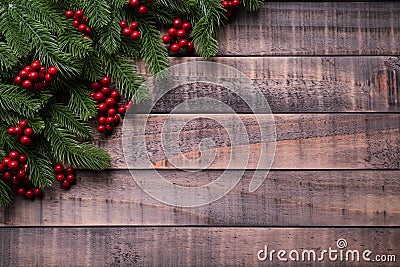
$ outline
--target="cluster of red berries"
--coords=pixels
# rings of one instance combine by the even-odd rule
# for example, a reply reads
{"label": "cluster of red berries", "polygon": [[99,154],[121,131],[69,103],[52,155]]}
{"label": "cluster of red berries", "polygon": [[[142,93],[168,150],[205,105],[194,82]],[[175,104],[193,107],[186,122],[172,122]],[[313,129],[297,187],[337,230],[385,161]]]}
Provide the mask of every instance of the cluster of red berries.
{"label": "cluster of red berries", "polygon": [[240,0],[230,0],[225,1],[222,1],[220,2],[222,7],[227,10],[225,14],[226,16],[227,17],[231,17],[236,9],[240,6]]}
{"label": "cluster of red berries", "polygon": [[65,16],[70,19],[73,19],[72,26],[76,28],[82,33],[84,38],[88,38],[92,39],[93,37],[91,33],[91,29],[87,24],[87,16],[84,16],[84,12],[81,10],[76,10],[74,13],[72,10],[68,10],[65,12]]}
{"label": "cluster of red berries", "polygon": [[0,172],[4,181],[11,185],[12,190],[19,195],[24,196],[28,199],[33,199],[35,196],[38,197],[42,196],[42,191],[40,188],[34,187],[29,178],[29,167],[27,164],[27,156],[24,154],[20,154],[18,151],[14,150],[10,152],[8,157],[4,158],[0,164]]}
{"label": "cluster of red berries", "polygon": [[188,38],[192,29],[192,26],[190,22],[184,22],[180,19],[178,18],[173,21],[173,27],[169,28],[168,33],[162,37],[163,42],[166,44],[170,44],[169,48],[171,52],[176,53],[177,53],[182,49],[186,49],[187,52],[192,52],[194,49],[194,45]]}
{"label": "cluster of red berries", "polygon": [[14,83],[20,85],[25,89],[32,89],[35,91],[39,91],[44,88],[48,88],[56,75],[58,74],[58,69],[54,66],[47,68],[41,65],[39,60],[36,60],[29,65],[25,66],[14,79]]}
{"label": "cluster of red berries", "polygon": [[95,99],[98,103],[98,113],[99,113],[97,130],[101,133],[108,132],[112,132],[115,126],[119,124],[121,120],[120,116],[124,115],[130,104],[118,105],[118,101],[120,101],[120,94],[118,90],[113,90],[109,87],[111,80],[108,76],[103,76],[100,82],[94,82],[91,84],[91,88],[93,91],[90,96]]}
{"label": "cluster of red berries", "polygon": [[130,37],[134,40],[139,40],[141,36],[141,33],[138,31],[139,25],[137,22],[131,22],[128,26],[128,22],[124,20],[121,20],[119,24],[122,30],[122,35],[129,37]]}
{"label": "cluster of red berries", "polygon": [[16,137],[16,139],[20,141],[22,145],[27,146],[31,144],[31,141],[34,134],[33,129],[30,127],[29,126],[27,121],[25,120],[21,120],[18,126],[10,127],[9,127],[7,133]]}
{"label": "cluster of red berries", "polygon": [[76,182],[75,177],[75,171],[73,167],[72,166],[65,168],[64,167],[61,163],[59,163],[54,166],[54,170],[56,174],[56,179],[59,183],[60,182],[62,188],[67,189],[68,189]]}
{"label": "cluster of red berries", "polygon": [[[142,5],[140,1],[141,0],[130,0],[129,3],[130,6],[136,9],[138,9],[138,13],[142,15],[146,14],[148,11],[148,9],[146,5]],[[148,3],[152,3],[154,1],[152,0],[147,0]]]}

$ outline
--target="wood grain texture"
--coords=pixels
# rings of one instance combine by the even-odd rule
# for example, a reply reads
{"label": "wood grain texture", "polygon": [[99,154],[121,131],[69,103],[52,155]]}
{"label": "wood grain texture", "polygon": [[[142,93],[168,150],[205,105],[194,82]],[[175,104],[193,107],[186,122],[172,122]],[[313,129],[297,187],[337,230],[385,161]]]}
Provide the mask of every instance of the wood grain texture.
{"label": "wood grain texture", "polygon": [[224,29],[219,32],[220,55],[255,55],[259,56],[272,55],[397,55],[400,48],[400,22],[398,18],[400,7],[397,2],[352,2],[266,2],[260,11],[255,13],[248,13],[242,12]]}
{"label": "wood grain texture", "polygon": [[[396,229],[374,228],[376,229],[344,228],[333,229],[325,228],[310,228],[304,229],[282,228],[164,228],[151,227],[136,228],[123,227],[119,228],[6,228],[0,229],[0,254],[0,265],[7,266],[75,266],[229,266],[384,266],[363,261],[357,262],[329,261],[327,253],[323,262],[308,262],[300,261],[278,262],[276,256],[274,261],[259,262],[256,254],[268,244],[269,250],[298,250],[301,255],[304,250],[315,250],[320,256],[323,249],[337,249],[336,243],[338,239],[343,238],[347,239],[348,247],[342,250],[345,254],[347,250],[372,250],[371,258],[377,255],[398,255],[398,245],[400,241],[400,230]],[[396,262],[383,264],[385,266],[398,266]]]}
{"label": "wood grain texture", "polygon": [[[266,98],[273,113],[352,112],[400,112],[400,69],[396,69],[392,58],[382,57],[219,57],[211,59],[212,62],[228,65],[247,75],[259,89]],[[210,97],[226,104],[238,113],[251,113],[250,107],[257,102],[257,98],[247,103],[236,94],[227,88],[208,83],[195,83],[181,86],[173,89],[159,100],[153,109],[153,113],[169,113],[174,107],[191,99],[202,97]],[[171,65],[196,61],[202,59],[194,58],[175,58],[171,60]],[[146,69],[143,62],[139,62],[138,68],[141,73],[146,74]],[[221,77],[220,73],[216,72],[214,77]],[[150,91],[150,96],[154,98],[155,93]],[[242,90],[246,90],[248,85],[244,84]]]}
{"label": "wood grain texture", "polygon": [[[277,136],[276,151],[272,169],[398,169],[400,165],[400,140],[399,136],[400,126],[400,114],[292,114],[280,114],[274,116],[275,120]],[[196,158],[203,153],[216,153],[216,158],[207,169],[224,169],[228,167],[231,153],[234,149],[235,155],[245,154],[245,149],[250,148],[250,155],[246,169],[253,169],[257,166],[260,155],[260,140],[259,126],[252,115],[240,115],[248,135],[249,145],[244,140],[242,145],[232,146],[227,132],[235,133],[236,128],[223,128],[217,121],[228,124],[233,121],[232,115],[209,115],[173,115],[171,121],[177,122],[190,116],[197,119],[191,121],[181,130],[171,131],[168,135],[178,135],[182,155],[174,159],[175,162],[194,157],[193,162],[183,166],[189,168],[198,169]],[[148,155],[156,168],[173,168],[171,162],[167,160],[161,140],[161,130],[168,115],[157,115],[153,114],[148,121],[145,138]],[[95,134],[93,143],[99,145],[113,155],[112,168],[127,168],[123,154],[121,127],[110,137],[104,138]],[[216,144],[216,149],[200,152],[198,143],[205,138],[211,138]],[[130,131],[130,137],[140,136],[143,132],[133,127]],[[151,168],[151,163],[139,167],[138,169]],[[140,153],[139,158],[148,157]]]}
{"label": "wood grain texture", "polygon": [[[79,182],[69,191],[60,190],[59,186],[45,190],[45,198],[41,201],[27,201],[18,197],[13,205],[7,208],[0,208],[0,226],[85,226],[108,225],[155,225],[254,226],[397,226],[400,219],[400,171],[272,171],[259,189],[251,194],[248,190],[254,172],[247,171],[235,188],[221,199],[208,205],[194,208],[184,208],[169,206],[157,201],[146,194],[136,183],[128,171],[110,171],[98,173],[80,171],[77,176]],[[179,171],[166,170],[158,172],[166,179],[181,186],[198,186],[206,184],[218,178],[223,171],[204,171],[196,174]],[[146,171],[133,171],[134,175],[139,175],[150,178],[153,173]]]}

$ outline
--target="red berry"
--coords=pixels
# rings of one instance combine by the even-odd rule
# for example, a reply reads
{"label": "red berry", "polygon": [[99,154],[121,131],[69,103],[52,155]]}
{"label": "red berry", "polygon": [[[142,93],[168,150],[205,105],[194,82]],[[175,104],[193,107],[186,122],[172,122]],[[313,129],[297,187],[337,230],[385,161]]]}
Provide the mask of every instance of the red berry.
{"label": "red berry", "polygon": [[168,31],[168,35],[171,37],[173,37],[177,35],[177,30],[174,28],[170,28]]}
{"label": "red berry", "polygon": [[116,100],[118,100],[120,98],[120,94],[118,90],[113,90],[110,95],[110,96]]}
{"label": "red berry", "polygon": [[110,116],[114,116],[118,113],[117,112],[115,108],[111,108],[107,110],[109,111],[106,113]]}
{"label": "red berry", "polygon": [[169,35],[165,35],[162,37],[162,41],[166,44],[169,44],[171,41],[171,39]]}
{"label": "red berry", "polygon": [[139,0],[130,0],[129,2],[129,6],[130,5],[135,8],[139,6],[140,2]]}
{"label": "red berry", "polygon": [[111,81],[112,80],[108,77],[106,76],[103,76],[101,80],[102,85],[107,87],[108,86],[110,85]]}
{"label": "red berry", "polygon": [[31,73],[32,69],[30,66],[25,66],[23,70],[24,70],[29,73],[30,71]]}
{"label": "red berry", "polygon": [[108,125],[109,123],[111,126],[114,122],[114,117],[112,116],[110,116],[106,118],[106,121]]}
{"label": "red berry", "polygon": [[12,183],[16,185],[20,183],[20,180],[15,176],[14,175],[11,179],[11,183]]}
{"label": "red berry", "polygon": [[238,8],[240,5],[240,0],[232,0],[231,3],[231,7],[234,8]]}
{"label": "red berry", "polygon": [[14,134],[18,135],[22,134],[23,131],[22,128],[21,129],[18,125],[17,127],[14,127]]}
{"label": "red berry", "polygon": [[12,173],[9,171],[5,172],[3,175],[3,179],[7,181],[11,179],[12,177]]}
{"label": "red berry", "polygon": [[129,110],[129,109],[132,105],[132,102],[131,101],[127,103],[124,105],[124,108],[125,112]]}
{"label": "red berry", "polygon": [[107,124],[105,127],[108,132],[109,132],[113,131],[113,127],[114,126]]}
{"label": "red berry", "polygon": [[174,20],[173,23],[173,24],[176,29],[178,29],[182,27],[182,23],[183,23],[181,19],[178,18]]}
{"label": "red berry", "polygon": [[72,22],[72,26],[76,28],[79,27],[80,23],[80,21],[79,20],[75,20]]}
{"label": "red berry", "polygon": [[122,31],[122,34],[125,36],[130,36],[132,33],[132,29],[128,28],[124,28]]}
{"label": "red berry", "polygon": [[56,180],[61,183],[62,182],[63,182],[65,178],[64,174],[61,173],[56,175]]}
{"label": "red berry", "polygon": [[43,83],[39,82],[37,83],[35,83],[33,87],[33,90],[36,91],[40,91],[43,87]]}
{"label": "red berry", "polygon": [[119,115],[115,115],[114,118],[114,124],[117,125],[120,123],[120,116]]}
{"label": "red berry", "polygon": [[103,101],[104,100],[104,96],[103,93],[99,92],[97,92],[94,97],[95,100],[99,102]]}
{"label": "red berry", "polygon": [[48,73],[45,75],[45,81],[49,83],[53,81],[53,76]]}
{"label": "red berry", "polygon": [[2,162],[3,166],[9,167],[8,166],[9,164],[11,160],[9,160],[11,159],[7,157],[5,158],[4,158]]}
{"label": "red berry", "polygon": [[68,181],[70,183],[74,183],[75,181],[75,176],[73,174],[69,174],[68,176],[67,174],[66,181]]}
{"label": "red berry", "polygon": [[42,194],[42,190],[39,188],[35,188],[33,191],[35,196],[41,196]]}
{"label": "red berry", "polygon": [[21,120],[19,123],[19,127],[22,127],[20,128],[24,129],[28,127],[28,122],[25,120]]}
{"label": "red berry", "polygon": [[182,29],[188,32],[191,30],[192,26],[190,22],[184,22],[182,25]]}
{"label": "red berry", "polygon": [[19,188],[17,192],[18,195],[23,196],[24,196],[26,192],[25,188]]}
{"label": "red berry", "polygon": [[98,109],[100,113],[104,113],[107,112],[108,108],[106,104],[107,103],[101,103],[99,104],[98,105]]}
{"label": "red berry", "polygon": [[81,10],[76,10],[74,17],[74,18],[78,19],[83,17],[84,12]]}
{"label": "red berry", "polygon": [[15,171],[19,169],[19,163],[17,161],[13,160],[14,161],[10,161],[8,165],[9,169]]}
{"label": "red berry", "polygon": [[35,61],[30,64],[32,65],[30,65],[33,71],[39,72],[41,67],[40,62],[41,61]]}
{"label": "red berry", "polygon": [[105,102],[108,107],[114,107],[115,105],[115,99],[113,98],[107,98],[106,101],[107,102]]}
{"label": "red berry", "polygon": [[186,37],[186,31],[182,29],[180,30],[178,30],[177,33],[177,37],[182,38]]}
{"label": "red berry", "polygon": [[59,163],[55,165],[54,168],[55,173],[59,174],[63,173],[64,169],[63,165]]}
{"label": "red berry", "polygon": [[33,190],[27,190],[25,194],[25,196],[28,200],[29,199],[33,198],[34,194]]}
{"label": "red berry", "polygon": [[21,140],[20,140],[22,145],[23,145],[27,146],[31,144],[31,140],[30,138],[26,136],[22,136]]}
{"label": "red berry", "polygon": [[10,150],[9,156],[10,160],[13,160],[14,161],[19,159],[19,153],[15,150],[11,151]]}
{"label": "red berry", "polygon": [[44,88],[48,88],[50,86],[50,82],[44,81],[43,80],[42,87]]}
{"label": "red berry", "polygon": [[2,172],[4,168],[3,164],[1,162],[0,164],[0,172]]}
{"label": "red berry", "polygon": [[104,125],[106,122],[106,117],[102,116],[98,118],[98,121],[99,125]]}
{"label": "red berry", "polygon": [[177,44],[172,44],[170,48],[171,52],[175,53],[179,52],[180,48],[181,47]]}
{"label": "red berry", "polygon": [[188,42],[187,46],[187,50],[190,52],[194,50],[194,43],[192,42]]}
{"label": "red berry", "polygon": [[120,106],[118,109],[118,113],[120,114],[124,114],[125,112],[125,110],[123,106]]}
{"label": "red berry", "polygon": [[228,9],[232,6],[231,5],[229,1],[223,1],[222,0],[221,5],[223,8]]}
{"label": "red berry", "polygon": [[69,182],[65,180],[64,182],[63,180],[62,187],[62,188],[67,189],[69,189],[70,185],[70,183]]}
{"label": "red berry", "polygon": [[138,31],[133,31],[131,35],[131,38],[134,40],[139,40],[141,36],[141,33]]}
{"label": "red berry", "polygon": [[19,169],[16,176],[17,176],[17,178],[21,180],[25,177],[26,173],[23,169]]}
{"label": "red berry", "polygon": [[82,19],[82,23],[86,23],[87,21],[87,16],[83,16]]}
{"label": "red berry", "polygon": [[104,133],[106,131],[106,127],[103,125],[98,125],[97,129],[99,133]]}
{"label": "red berry", "polygon": [[19,76],[24,80],[25,80],[29,78],[28,74],[29,76],[29,72],[25,70],[21,70],[19,73]]}
{"label": "red berry", "polygon": [[105,96],[111,95],[110,94],[111,92],[111,88],[109,87],[102,87],[100,92]]}
{"label": "red berry", "polygon": [[24,82],[23,80],[22,86],[24,89],[28,89],[32,88],[32,82],[29,80],[25,80]]}
{"label": "red berry", "polygon": [[50,75],[54,76],[58,74],[58,70],[57,67],[51,66],[52,67],[48,68],[48,72]]}
{"label": "red berry", "polygon": [[74,17],[75,13],[71,10],[67,10],[65,13],[65,16],[70,19]]}
{"label": "red berry", "polygon": [[188,42],[188,40],[186,39],[182,39],[179,41],[179,45],[181,48],[185,48],[187,46]]}
{"label": "red berry", "polygon": [[39,74],[37,72],[31,71],[33,72],[30,72],[28,76],[29,76],[29,80],[33,82],[34,82],[39,79]]}
{"label": "red berry", "polygon": [[148,11],[147,6],[142,6],[144,5],[140,6],[138,11],[139,13],[139,14],[143,15],[147,13]]}
{"label": "red berry", "polygon": [[131,22],[130,24],[130,28],[133,30],[137,30],[139,28],[139,24],[138,23],[134,21],[135,22]]}
{"label": "red berry", "polygon": [[[91,29],[88,25],[85,29],[84,34],[89,35],[91,34]],[[90,36],[87,37],[90,39]]]}
{"label": "red berry", "polygon": [[19,157],[19,162],[24,165],[27,163],[27,156],[23,154],[22,153]]}
{"label": "red berry", "polygon": [[87,25],[85,24],[81,24],[78,26],[78,30],[82,33],[85,33]]}
{"label": "red berry", "polygon": [[42,74],[46,73],[47,69],[45,66],[41,66],[40,69],[40,73],[44,73]]}
{"label": "red berry", "polygon": [[34,133],[33,134],[33,129],[31,128],[26,128],[24,131],[24,135],[28,137],[32,137]]}
{"label": "red berry", "polygon": [[22,80],[21,76],[16,76],[14,79],[14,83],[20,85],[22,84]]}
{"label": "red berry", "polygon": [[120,21],[119,25],[121,28],[122,29],[129,27],[128,26],[128,25],[127,21],[123,20],[121,21]]}
{"label": "red berry", "polygon": [[101,89],[101,83],[99,82],[92,82],[91,84],[91,88],[96,91],[100,89]]}
{"label": "red berry", "polygon": [[16,128],[12,127],[9,127],[7,131],[9,135],[14,135],[14,129]]}

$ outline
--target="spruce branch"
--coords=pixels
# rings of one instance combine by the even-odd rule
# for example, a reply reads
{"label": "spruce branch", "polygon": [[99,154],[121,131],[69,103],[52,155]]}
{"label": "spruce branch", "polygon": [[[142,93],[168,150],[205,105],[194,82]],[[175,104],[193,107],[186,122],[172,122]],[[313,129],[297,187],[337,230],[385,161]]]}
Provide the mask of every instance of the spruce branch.
{"label": "spruce branch", "polygon": [[103,53],[112,54],[116,53],[119,49],[121,38],[121,31],[118,20],[115,16],[106,26],[98,29],[96,36],[100,36],[96,44],[97,47],[100,48]]}
{"label": "spruce branch", "polygon": [[247,11],[252,12],[258,11],[261,6],[264,2],[265,1],[255,0],[242,0],[242,2],[245,7]]}
{"label": "spruce branch", "polygon": [[6,44],[7,43],[1,42],[0,43],[0,71],[3,72],[4,72],[13,68],[17,63],[17,58],[15,57],[11,47]]}
{"label": "spruce branch", "polygon": [[89,18],[88,23],[91,27],[95,28],[99,28],[105,26],[110,22],[111,18],[111,9],[108,3],[108,1],[102,0],[98,0],[96,1],[82,1],[83,3],[83,9],[87,17]]}
{"label": "spruce branch", "polygon": [[0,179],[0,206],[7,206],[11,204],[13,199],[13,194],[10,187],[1,179],[2,177]]}
{"label": "spruce branch", "polygon": [[68,104],[69,109],[78,116],[81,120],[86,121],[97,114],[97,106],[95,102],[91,97],[90,99],[90,94],[88,90],[84,87],[77,85],[70,87],[71,96],[69,101]]}
{"label": "spruce branch", "polygon": [[22,116],[26,118],[31,118],[35,116],[41,108],[42,104],[40,100],[34,97],[34,93],[29,91],[23,90],[19,86],[1,85],[0,83],[0,114],[2,115],[6,113],[12,112],[16,112]]}

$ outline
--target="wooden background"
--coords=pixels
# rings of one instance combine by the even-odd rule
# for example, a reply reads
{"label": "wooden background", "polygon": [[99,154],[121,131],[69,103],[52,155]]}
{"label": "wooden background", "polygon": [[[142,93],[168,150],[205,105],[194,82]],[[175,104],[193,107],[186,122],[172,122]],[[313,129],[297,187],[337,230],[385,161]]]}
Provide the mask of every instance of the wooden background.
{"label": "wooden background", "polygon": [[[251,159],[242,181],[228,194],[212,204],[196,208],[179,208],[165,205],[151,198],[137,186],[126,167],[121,147],[121,128],[110,138],[104,139],[96,135],[93,140],[113,155],[112,169],[99,173],[80,171],[77,185],[65,193],[57,187],[47,190],[43,201],[30,202],[19,199],[10,207],[0,209],[0,266],[143,266],[154,265],[178,266],[199,265],[205,266],[264,265],[278,266],[279,262],[258,262],[256,253],[266,245],[276,249],[319,249],[336,248],[336,239],[346,238],[350,249],[370,249],[376,254],[395,254],[400,262],[400,91],[400,71],[393,64],[400,53],[400,3],[394,2],[267,2],[257,14],[241,13],[220,32],[220,53],[213,61],[227,64],[247,74],[262,91],[268,100],[275,117],[278,138],[276,156],[269,176],[257,191],[249,194],[248,187],[255,166]],[[151,143],[156,141],[161,124],[172,107],[191,97],[208,95],[227,103],[239,113],[249,131],[253,131],[254,121],[247,106],[235,95],[222,88],[194,84],[170,92],[155,106],[151,130],[146,137]],[[209,170],[193,175],[171,168],[163,157],[163,153],[154,149],[153,160],[163,176],[177,184],[194,186],[207,183],[220,175],[224,159],[219,157]],[[214,137],[222,151],[229,148],[225,132],[212,122],[194,121],[181,132],[185,154],[196,153],[194,143],[205,137]],[[398,266],[399,263],[376,264],[335,262],[320,263],[284,262],[281,266]],[[172,65],[199,59],[187,58],[171,58]],[[255,136],[251,141],[256,156],[259,139]],[[220,119],[230,120],[228,116],[215,115]],[[139,68],[144,74],[144,66],[139,64]],[[211,130],[204,134],[203,127]]]}

